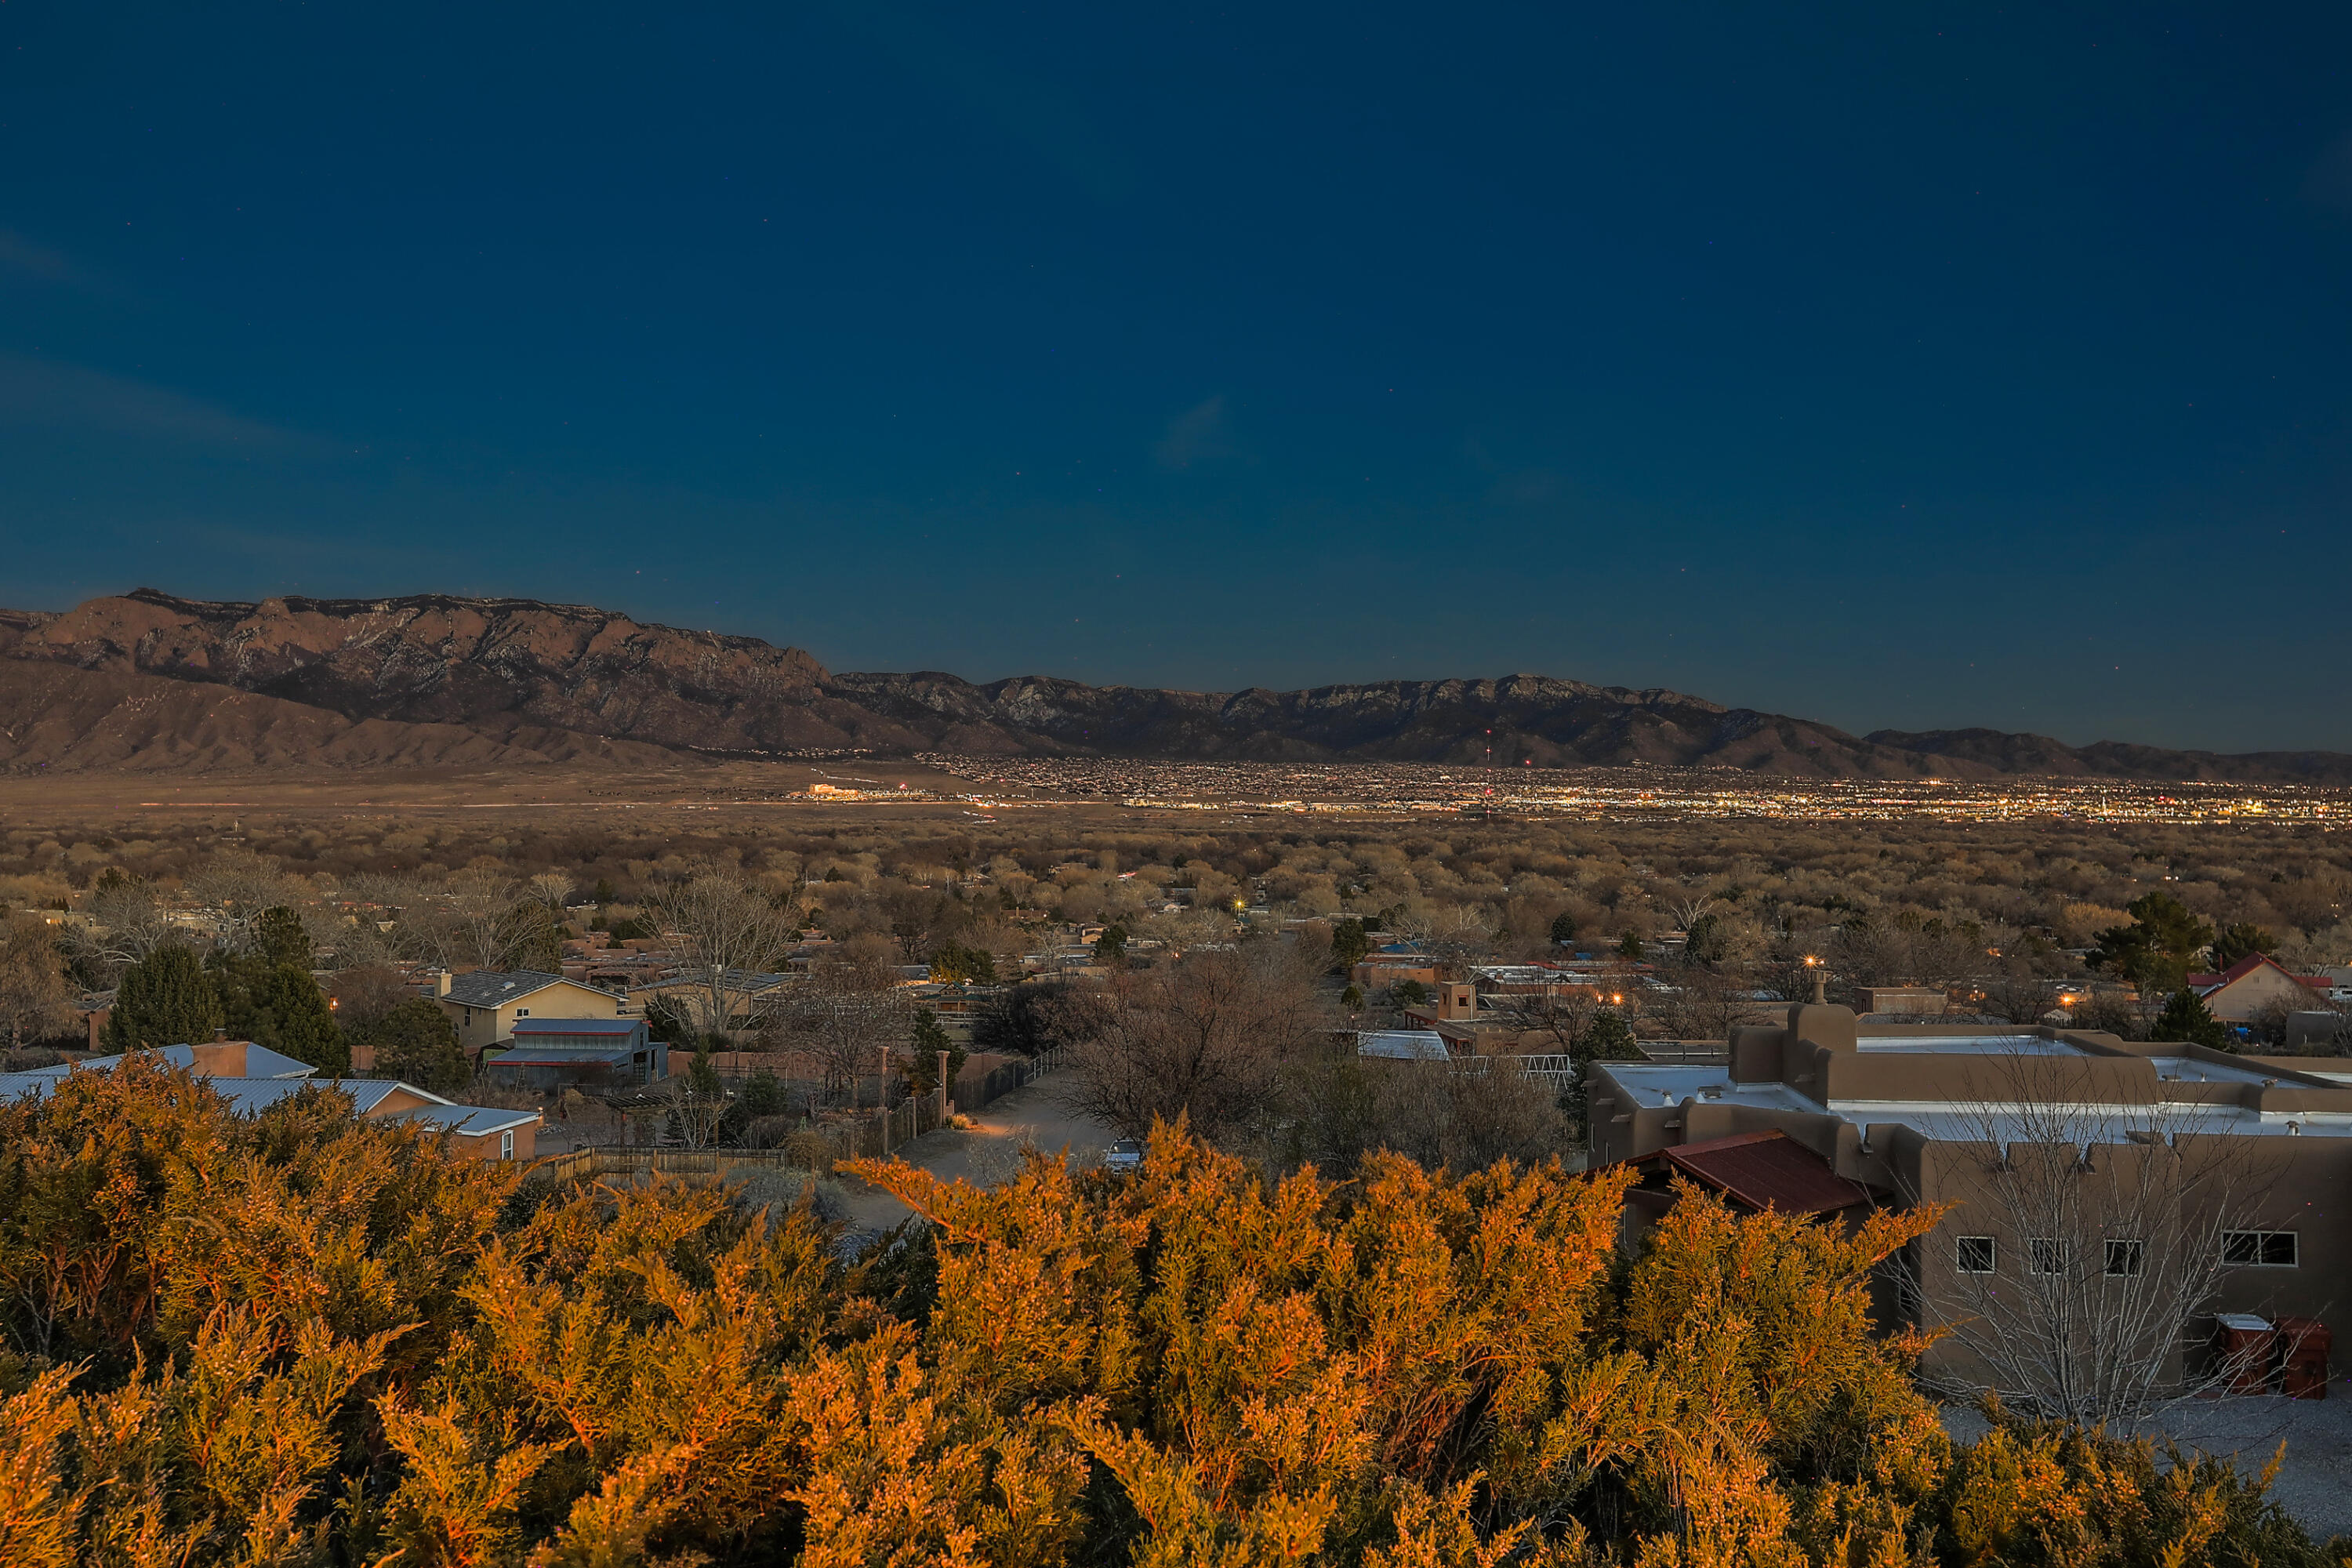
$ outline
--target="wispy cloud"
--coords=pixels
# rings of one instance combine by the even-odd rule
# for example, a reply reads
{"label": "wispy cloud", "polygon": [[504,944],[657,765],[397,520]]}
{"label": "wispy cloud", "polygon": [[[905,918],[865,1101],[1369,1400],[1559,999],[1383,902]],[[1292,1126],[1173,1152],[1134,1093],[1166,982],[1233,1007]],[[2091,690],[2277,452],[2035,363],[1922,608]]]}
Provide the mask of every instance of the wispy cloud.
{"label": "wispy cloud", "polygon": [[76,280],[76,270],[61,252],[37,244],[13,231],[0,229],[0,271],[51,282],[68,282]]}
{"label": "wispy cloud", "polygon": [[1179,471],[1234,456],[1234,444],[1226,418],[1223,395],[1215,395],[1171,419],[1155,447],[1155,458],[1161,468]]}
{"label": "wispy cloud", "polygon": [[286,449],[317,446],[314,439],[158,385],[71,364],[0,352],[0,423],[60,429],[106,432],[203,444]]}

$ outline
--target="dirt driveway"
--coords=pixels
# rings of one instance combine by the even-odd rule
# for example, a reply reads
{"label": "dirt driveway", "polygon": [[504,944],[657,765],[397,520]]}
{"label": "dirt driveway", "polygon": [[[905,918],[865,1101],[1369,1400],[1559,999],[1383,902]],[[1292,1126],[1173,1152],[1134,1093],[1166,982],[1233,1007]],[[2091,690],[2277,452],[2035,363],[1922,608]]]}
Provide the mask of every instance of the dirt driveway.
{"label": "dirt driveway", "polygon": [[[1097,1164],[1118,1134],[1108,1126],[1069,1110],[1060,1096],[1068,1075],[1055,1072],[1003,1097],[971,1118],[978,1126],[971,1132],[942,1128],[893,1152],[894,1155],[944,1179],[992,1184],[1013,1174],[1024,1144],[1050,1153],[1059,1152],[1084,1167]],[[907,1218],[911,1211],[893,1197],[845,1176],[852,1228],[861,1231],[883,1230]]]}

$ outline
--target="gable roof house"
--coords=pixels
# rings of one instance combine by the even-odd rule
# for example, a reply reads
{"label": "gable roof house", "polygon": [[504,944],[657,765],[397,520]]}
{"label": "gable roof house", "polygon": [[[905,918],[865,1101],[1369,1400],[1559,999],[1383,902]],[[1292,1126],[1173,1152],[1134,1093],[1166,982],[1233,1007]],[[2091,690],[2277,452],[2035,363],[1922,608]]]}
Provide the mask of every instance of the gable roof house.
{"label": "gable roof house", "polygon": [[[386,1079],[318,1079],[314,1068],[251,1042],[220,1040],[152,1049],[134,1054],[159,1066],[188,1071],[226,1100],[238,1114],[254,1114],[314,1086],[334,1089],[352,1097],[354,1116],[362,1120],[411,1121],[433,1127],[448,1137],[452,1148],[462,1155],[490,1160],[528,1160],[535,1154],[535,1136],[543,1119],[541,1112],[460,1104],[401,1081]],[[118,1054],[25,1072],[0,1075],[0,1099],[46,1096],[74,1072],[111,1071],[131,1058]]]}
{"label": "gable roof house", "polygon": [[436,978],[436,998],[457,1033],[459,1044],[469,1058],[478,1058],[484,1048],[501,1045],[512,1037],[517,1021],[531,1017],[611,1018],[635,1016],[622,997],[558,974],[525,971],[509,972],[479,970],[454,975],[444,970]]}
{"label": "gable roof house", "polygon": [[2288,1013],[2322,1008],[2327,1004],[2330,983],[2326,976],[2296,976],[2265,954],[2254,953],[2243,959],[2219,974],[2190,974],[2188,985],[2201,997],[2214,1018],[2231,1023],[2248,1023],[2270,1007]]}
{"label": "gable roof house", "polygon": [[564,1019],[533,1017],[517,1020],[509,1048],[485,1055],[484,1070],[492,1080],[536,1089],[655,1084],[668,1077],[668,1047],[650,1038],[643,1018]]}

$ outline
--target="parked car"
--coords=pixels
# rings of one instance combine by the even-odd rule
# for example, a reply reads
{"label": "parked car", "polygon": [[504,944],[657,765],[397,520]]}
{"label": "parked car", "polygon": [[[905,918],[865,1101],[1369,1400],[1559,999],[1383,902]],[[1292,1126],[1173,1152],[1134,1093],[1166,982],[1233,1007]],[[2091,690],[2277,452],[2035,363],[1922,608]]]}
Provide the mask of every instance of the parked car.
{"label": "parked car", "polygon": [[1105,1158],[1105,1169],[1118,1173],[1129,1173],[1139,1169],[1144,1160],[1144,1148],[1139,1141],[1131,1139],[1120,1139],[1111,1145]]}

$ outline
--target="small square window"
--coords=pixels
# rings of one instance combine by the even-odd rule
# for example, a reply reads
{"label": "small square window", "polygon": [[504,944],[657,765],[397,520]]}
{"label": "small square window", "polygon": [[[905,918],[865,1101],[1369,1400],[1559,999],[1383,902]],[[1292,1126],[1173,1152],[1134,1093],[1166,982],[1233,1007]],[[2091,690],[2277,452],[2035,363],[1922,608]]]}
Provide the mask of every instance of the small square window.
{"label": "small square window", "polygon": [[2031,1272],[2037,1275],[2054,1276],[2066,1271],[2067,1249],[2063,1240],[2050,1237],[2032,1238],[2029,1250]]}
{"label": "small square window", "polygon": [[2228,1265],[2244,1267],[2293,1268],[2298,1266],[2298,1236],[2295,1232],[2232,1231],[2224,1233],[2222,1247],[2223,1262]]}
{"label": "small square window", "polygon": [[500,1155],[501,1160],[509,1161],[513,1159],[515,1140],[512,1131],[501,1132]]}
{"label": "small square window", "polygon": [[1997,1248],[1995,1238],[1989,1237],[1961,1237],[1958,1238],[1957,1267],[1960,1273],[1990,1274],[1996,1272]]}
{"label": "small square window", "polygon": [[2146,1242],[2137,1239],[2108,1239],[2105,1245],[2105,1274],[2110,1278],[2137,1278],[2143,1272],[2146,1251]]}

